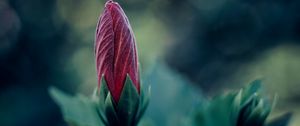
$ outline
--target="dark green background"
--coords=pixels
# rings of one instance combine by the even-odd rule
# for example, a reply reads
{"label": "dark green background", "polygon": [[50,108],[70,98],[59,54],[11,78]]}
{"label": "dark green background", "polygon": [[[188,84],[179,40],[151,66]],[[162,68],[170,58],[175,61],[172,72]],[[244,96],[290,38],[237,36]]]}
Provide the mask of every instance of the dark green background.
{"label": "dark green background", "polygon": [[[300,96],[299,90],[300,82],[300,0],[294,0],[118,0],[128,16],[136,36],[144,81],[145,85],[152,85],[152,99],[145,120],[151,124],[164,126],[168,125],[173,126],[188,120],[186,115],[190,114],[192,108],[201,101],[202,97],[208,97],[232,89],[237,89],[255,79],[259,78],[263,80],[266,94],[271,97],[277,92],[279,100],[273,115],[275,116],[283,112],[290,111],[295,112],[290,126],[299,126],[300,110],[299,106]],[[97,83],[93,50],[94,40],[94,33],[98,17],[103,8],[105,0],[0,0],[0,126],[62,126],[66,125],[63,120],[58,107],[48,95],[48,86],[55,86],[69,94],[82,93],[86,95],[90,95]]]}

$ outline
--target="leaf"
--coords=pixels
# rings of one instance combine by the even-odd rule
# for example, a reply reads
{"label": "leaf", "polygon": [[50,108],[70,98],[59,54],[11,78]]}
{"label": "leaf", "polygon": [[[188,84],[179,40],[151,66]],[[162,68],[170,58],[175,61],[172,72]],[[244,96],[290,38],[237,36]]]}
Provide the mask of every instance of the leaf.
{"label": "leaf", "polygon": [[72,122],[72,125],[81,126],[104,126],[104,125],[101,121],[97,112],[96,105],[94,102],[86,97],[82,96],[75,96],[77,97],[70,96],[64,93],[53,87],[52,86],[49,90],[50,95],[54,100],[60,107],[63,114],[64,119],[68,122]]}
{"label": "leaf", "polygon": [[242,102],[241,102],[242,104],[246,102],[247,100],[248,99],[254,94],[258,93],[261,87],[261,82],[262,84],[261,80],[256,80],[252,82],[244,88],[242,89],[243,91],[243,96],[242,94],[243,98],[242,96]]}
{"label": "leaf", "polygon": [[[241,109],[241,105],[242,107],[241,103],[243,90],[240,90],[236,96],[235,97],[233,101],[232,107],[231,118],[233,120],[238,120],[239,113]],[[234,124],[238,123],[238,121],[235,121]]]}
{"label": "leaf", "polygon": [[209,119],[210,121],[209,126],[232,126],[234,122],[232,121],[230,116],[232,113],[232,111],[231,110],[235,94],[227,94],[226,95],[220,96],[213,99],[210,103],[208,109],[207,107],[209,114]]}
{"label": "leaf", "polygon": [[193,126],[210,126],[206,124],[207,122],[207,118],[209,118],[207,115],[206,109],[204,108],[202,109],[200,109],[196,112],[195,117],[193,123],[192,121]]}
{"label": "leaf", "polygon": [[263,106],[264,104],[262,99],[261,98],[255,108],[251,109],[251,112],[246,119],[244,124],[247,126],[263,126],[263,125],[265,121],[267,116],[268,116],[268,111],[267,113],[265,109],[264,111],[264,106]]}

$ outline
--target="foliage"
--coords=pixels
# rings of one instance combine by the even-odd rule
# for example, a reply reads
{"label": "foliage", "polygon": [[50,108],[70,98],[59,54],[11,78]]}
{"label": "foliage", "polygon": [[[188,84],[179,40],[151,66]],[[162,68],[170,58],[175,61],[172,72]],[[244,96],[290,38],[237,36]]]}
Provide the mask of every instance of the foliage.
{"label": "foliage", "polygon": [[95,92],[92,98],[85,97],[80,95],[73,97],[63,93],[55,88],[50,88],[50,93],[51,95],[59,105],[61,108],[65,119],[70,125],[79,126],[136,126],[139,122],[144,113],[145,112],[149,102],[149,95],[144,94],[143,89],[139,94],[133,84],[129,76],[127,76],[124,87],[122,92],[121,97],[118,103],[115,102],[111,95],[109,90],[108,90],[106,82],[104,78],[101,79],[102,83],[100,88],[100,92],[96,91]]}
{"label": "foliage", "polygon": [[193,122],[193,126],[266,126],[264,125],[271,126],[286,126],[290,117],[284,116],[272,121],[269,124],[265,123],[267,118],[269,115],[275,103],[270,103],[269,101],[262,97],[260,92],[261,82],[260,80],[254,80],[251,84],[237,92],[231,92],[227,94],[219,96],[214,97],[211,101],[202,104],[198,109],[195,115]]}
{"label": "foliage", "polygon": [[[107,87],[105,79],[102,77],[102,84],[100,88],[100,93],[95,92],[93,97],[89,98],[80,95],[73,97],[63,93],[55,88],[51,88],[50,91],[51,95],[60,106],[61,106],[65,120],[72,126],[137,126],[149,103],[149,99],[148,95],[145,95],[143,91],[139,94],[133,84],[129,76],[127,76],[124,89],[121,96],[119,103],[116,103],[112,97]],[[202,105],[197,107],[194,116],[191,116],[192,122],[188,125],[195,126],[287,126],[292,114],[288,113],[272,120],[266,123],[266,121],[273,107],[276,100],[270,102],[266,98],[262,97],[260,89],[261,85],[261,80],[257,80],[237,92],[230,92],[226,94],[214,97],[211,101],[203,101]]]}

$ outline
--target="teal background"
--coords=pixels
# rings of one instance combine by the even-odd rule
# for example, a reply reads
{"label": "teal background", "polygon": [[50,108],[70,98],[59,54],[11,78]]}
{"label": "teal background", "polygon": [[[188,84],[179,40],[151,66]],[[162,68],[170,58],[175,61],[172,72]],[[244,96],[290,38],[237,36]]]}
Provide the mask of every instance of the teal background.
{"label": "teal background", "polygon": [[[185,123],[190,119],[186,118],[193,112],[193,108],[215,95],[232,90],[236,90],[256,79],[262,79],[265,95],[271,98],[275,93],[280,97],[271,117],[290,111],[294,113],[290,126],[300,126],[300,110],[299,106],[300,96],[299,90],[300,80],[299,76],[300,72],[300,0],[294,0],[115,0],[120,3],[128,17],[133,28],[137,42],[143,82],[146,85],[151,85],[152,95],[149,108],[144,119],[146,123],[161,126],[172,126]],[[102,12],[105,0],[0,0],[0,126],[65,126],[59,108],[50,97],[48,93],[48,87],[54,86],[71,95],[78,93],[86,95],[91,95],[97,83],[93,50],[94,42],[94,34],[98,16]]]}

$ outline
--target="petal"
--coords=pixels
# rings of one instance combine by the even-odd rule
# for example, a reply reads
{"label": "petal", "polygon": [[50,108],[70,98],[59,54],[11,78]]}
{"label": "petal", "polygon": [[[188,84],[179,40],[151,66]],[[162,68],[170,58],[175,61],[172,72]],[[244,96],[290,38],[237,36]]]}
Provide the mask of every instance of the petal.
{"label": "petal", "polygon": [[[104,9],[104,11],[101,16],[98,23],[96,32],[95,45],[95,46],[96,66],[98,79],[98,86],[99,88],[101,81],[101,77],[103,73],[109,86],[114,84],[113,71],[114,44],[114,40],[113,23],[111,15],[109,10],[108,9]],[[115,87],[109,87],[113,89]]]}
{"label": "petal", "polygon": [[122,9],[117,3],[113,3],[110,9],[111,11],[114,27],[113,26],[115,36],[114,37],[114,55],[115,53],[114,60],[114,71],[115,83],[116,93],[114,97],[118,102],[118,100],[121,94],[125,81],[127,73],[128,73],[139,92],[138,73],[137,60],[137,56],[135,40],[132,29],[130,25],[127,17]]}

